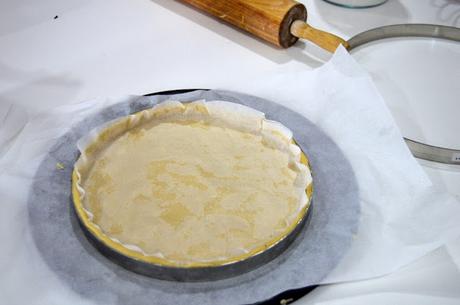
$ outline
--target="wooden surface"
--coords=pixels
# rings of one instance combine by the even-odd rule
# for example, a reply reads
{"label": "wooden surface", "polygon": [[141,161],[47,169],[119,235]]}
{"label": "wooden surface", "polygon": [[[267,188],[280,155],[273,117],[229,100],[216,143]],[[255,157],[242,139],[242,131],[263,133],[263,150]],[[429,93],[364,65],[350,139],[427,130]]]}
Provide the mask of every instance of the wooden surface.
{"label": "wooden surface", "polygon": [[297,41],[297,37],[291,34],[290,27],[293,21],[298,20],[306,20],[307,15],[306,8],[301,4],[292,0],[196,0],[180,0],[191,5],[216,17],[226,21],[271,43],[284,48],[289,47]]}

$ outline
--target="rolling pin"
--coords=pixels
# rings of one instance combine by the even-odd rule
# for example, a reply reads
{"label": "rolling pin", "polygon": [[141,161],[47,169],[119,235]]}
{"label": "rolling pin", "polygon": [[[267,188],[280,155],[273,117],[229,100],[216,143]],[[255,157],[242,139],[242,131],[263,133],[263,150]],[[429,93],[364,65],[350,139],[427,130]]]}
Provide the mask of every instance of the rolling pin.
{"label": "rolling pin", "polygon": [[225,21],[281,48],[287,48],[291,46],[300,38],[306,39],[314,43],[327,51],[332,52],[341,44],[348,48],[347,42],[341,38],[330,33],[322,31],[313,27],[306,23],[307,17],[307,10],[304,5],[293,0],[180,0],[186,3],[205,12]]}

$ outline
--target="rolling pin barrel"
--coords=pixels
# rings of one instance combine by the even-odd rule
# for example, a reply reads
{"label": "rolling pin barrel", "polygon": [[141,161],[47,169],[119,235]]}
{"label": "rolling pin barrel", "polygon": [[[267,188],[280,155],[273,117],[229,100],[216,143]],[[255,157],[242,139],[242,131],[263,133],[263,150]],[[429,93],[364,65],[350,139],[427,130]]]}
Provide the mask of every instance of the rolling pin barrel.
{"label": "rolling pin barrel", "polygon": [[290,0],[213,0],[181,0],[197,8],[253,34],[258,37],[278,46],[284,48],[290,47],[299,39],[291,33],[291,26],[293,22],[297,20],[306,21],[307,17],[307,10],[303,4]]}

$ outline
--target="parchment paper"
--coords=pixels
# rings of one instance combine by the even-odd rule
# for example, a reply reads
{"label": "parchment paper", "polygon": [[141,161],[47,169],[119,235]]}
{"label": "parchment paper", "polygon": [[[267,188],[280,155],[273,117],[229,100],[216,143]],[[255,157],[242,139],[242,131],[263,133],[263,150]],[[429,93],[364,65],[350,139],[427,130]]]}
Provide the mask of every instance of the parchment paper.
{"label": "parchment paper", "polygon": [[[32,233],[40,253],[50,267],[79,294],[105,304],[246,304],[264,300],[286,290],[317,284],[336,266],[349,247],[359,222],[359,205],[357,185],[350,165],[336,145],[319,129],[302,116],[277,104],[254,97],[223,91],[197,91],[173,96],[132,97],[129,101],[117,104],[106,109],[78,124],[56,142],[38,170],[29,200],[29,214]],[[211,282],[193,283],[168,282],[141,276],[125,270],[99,254],[85,239],[71,207],[70,192],[70,177],[78,152],[75,141],[101,123],[151,106],[156,103],[168,99],[187,101],[200,99],[239,102],[264,112],[268,118],[280,121],[292,130],[296,140],[309,157],[314,177],[314,194],[310,220],[303,232],[288,250],[268,264],[248,273],[229,279]],[[55,169],[58,163],[65,167],[61,170]]]}
{"label": "parchment paper", "polygon": [[[251,94],[274,101],[291,109],[308,119],[323,130],[339,147],[351,165],[358,185],[360,208],[359,228],[348,249],[335,269],[321,282],[325,283],[365,279],[384,275],[414,261],[460,235],[460,204],[444,190],[435,188],[402,141],[402,136],[371,79],[343,48],[339,48],[333,58],[321,67],[312,71],[285,67],[279,70],[267,72],[266,76],[256,79],[241,77],[223,82],[219,87]],[[133,97],[93,99],[73,105],[63,106],[43,114],[27,118],[27,111],[14,105],[5,113],[0,114],[0,242],[2,246],[0,253],[0,297],[5,304],[110,304],[129,302],[129,298],[102,292],[95,299],[78,292],[78,279],[86,271],[75,268],[75,273],[62,277],[73,256],[57,259],[52,269],[42,253],[36,249],[32,232],[64,223],[69,216],[61,214],[62,210],[52,210],[53,218],[33,230],[29,220],[30,192],[33,181],[41,181],[41,176],[34,177],[40,162],[50,153],[57,152],[60,147],[53,144],[62,136],[83,119],[93,115],[105,107],[121,101],[129,102]],[[36,189],[37,194],[45,190],[55,190],[59,179],[67,179],[68,164],[64,164],[64,169],[60,169],[54,164],[48,163],[46,169],[56,176],[54,183],[42,184],[42,190]],[[80,243],[74,237],[47,243],[50,250],[69,247],[73,243]],[[109,283],[128,271],[118,268],[102,274],[104,283]],[[101,284],[99,269],[91,273],[86,282],[89,291]],[[135,295],[144,291],[136,275],[125,286]],[[270,288],[262,287],[251,295],[254,299],[275,294]],[[65,212],[70,213],[67,195],[56,192],[55,199],[63,200]],[[223,300],[217,299],[222,288],[211,292],[209,302],[218,303]],[[165,290],[169,297],[185,301],[184,295]],[[106,114],[97,119],[101,124],[111,117]],[[109,264],[106,260],[94,255],[100,265]],[[195,295],[203,295],[203,289],[192,288]],[[299,270],[289,270],[293,277],[301,276]],[[164,303],[162,299],[154,298],[149,303]],[[314,262],[309,262],[304,268],[314,268]],[[232,295],[236,304],[240,296]],[[282,122],[291,128],[293,124]]]}

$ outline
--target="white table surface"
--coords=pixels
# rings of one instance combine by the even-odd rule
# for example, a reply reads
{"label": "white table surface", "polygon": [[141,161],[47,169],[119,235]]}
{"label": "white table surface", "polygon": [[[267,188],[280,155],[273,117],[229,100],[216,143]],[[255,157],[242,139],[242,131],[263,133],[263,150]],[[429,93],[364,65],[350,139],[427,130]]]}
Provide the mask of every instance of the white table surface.
{"label": "white table surface", "polygon": [[[287,50],[278,50],[175,1],[163,0],[108,0],[1,0],[0,5],[0,119],[5,115],[11,103],[24,106],[31,115],[48,108],[92,98],[146,93],[177,88],[212,88],[226,80],[237,78],[241,73],[256,77],[279,66],[313,68],[320,66],[330,56],[309,43],[302,42]],[[404,135],[433,144],[460,149],[459,124],[460,111],[458,104],[460,93],[460,54],[458,44],[442,41],[415,40],[397,41],[360,50],[353,55],[372,75]],[[329,285],[318,288],[297,303],[306,304],[460,304],[460,245],[460,240],[432,253],[418,261],[388,276],[366,281]],[[319,0],[304,1],[309,11],[309,23],[347,38],[370,28],[397,23],[433,23],[460,27],[460,0],[390,0],[380,7],[356,10],[337,7]],[[440,165],[420,160],[433,182],[460,198],[460,167]],[[413,80],[414,70],[416,75],[424,75]]]}

